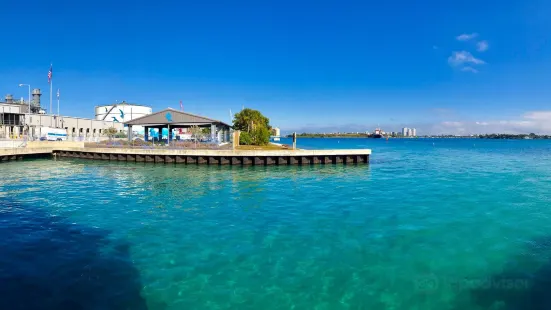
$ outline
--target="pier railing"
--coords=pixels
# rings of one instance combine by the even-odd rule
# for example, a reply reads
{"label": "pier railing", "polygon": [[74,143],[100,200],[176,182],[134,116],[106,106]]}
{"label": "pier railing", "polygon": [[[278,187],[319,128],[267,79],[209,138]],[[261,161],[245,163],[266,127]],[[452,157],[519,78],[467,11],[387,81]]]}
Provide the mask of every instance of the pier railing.
{"label": "pier railing", "polygon": [[194,142],[172,142],[169,144],[161,143],[150,143],[131,141],[114,140],[112,141],[105,141],[93,143],[85,143],[85,147],[104,148],[113,148],[136,149],[157,149],[180,150],[224,150],[231,149],[231,144],[227,143],[220,144],[216,143]]}

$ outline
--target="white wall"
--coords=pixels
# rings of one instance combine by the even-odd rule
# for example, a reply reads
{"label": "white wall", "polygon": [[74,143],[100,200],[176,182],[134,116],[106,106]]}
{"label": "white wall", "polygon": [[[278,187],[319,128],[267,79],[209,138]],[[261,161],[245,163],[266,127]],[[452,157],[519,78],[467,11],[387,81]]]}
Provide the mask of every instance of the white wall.
{"label": "white wall", "polygon": [[91,119],[80,118],[61,116],[32,114],[33,115],[26,115],[25,125],[30,125],[31,135],[35,137],[41,137],[41,132],[40,127],[65,128],[69,137],[96,137],[105,136],[103,133],[105,129],[113,127],[122,132],[125,126],[121,123],[103,121],[99,121]]}
{"label": "white wall", "polygon": [[152,113],[152,107],[134,105],[130,104],[124,104],[120,103],[122,104],[118,104],[112,109],[113,105],[99,106],[95,107],[95,120],[117,121],[122,123],[141,117],[148,115]]}
{"label": "white wall", "polygon": [[28,106],[19,104],[7,104],[4,103],[0,104],[0,113],[5,113],[22,114],[27,112],[28,110]]}

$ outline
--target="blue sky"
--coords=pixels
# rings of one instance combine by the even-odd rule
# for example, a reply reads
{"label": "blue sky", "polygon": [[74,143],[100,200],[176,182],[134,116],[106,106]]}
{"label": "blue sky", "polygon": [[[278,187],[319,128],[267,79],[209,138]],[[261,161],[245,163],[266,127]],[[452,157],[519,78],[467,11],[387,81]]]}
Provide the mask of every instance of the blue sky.
{"label": "blue sky", "polygon": [[9,1],[0,3],[0,10],[13,21],[2,26],[3,47],[0,51],[0,92],[26,98],[27,90],[16,86],[25,82],[44,91],[43,103],[48,104],[47,72],[51,61],[54,69],[54,89],[60,88],[62,114],[93,118],[94,106],[123,100],[151,105],[155,111],[168,107],[178,108],[181,99],[187,111],[229,121],[229,109],[235,112],[244,106],[260,110],[285,131],[373,130],[378,124],[389,131],[405,126],[417,127],[420,133],[444,133],[551,131],[551,56],[551,2],[542,0],[520,1],[350,1],[94,1],[84,3],[64,1]]}

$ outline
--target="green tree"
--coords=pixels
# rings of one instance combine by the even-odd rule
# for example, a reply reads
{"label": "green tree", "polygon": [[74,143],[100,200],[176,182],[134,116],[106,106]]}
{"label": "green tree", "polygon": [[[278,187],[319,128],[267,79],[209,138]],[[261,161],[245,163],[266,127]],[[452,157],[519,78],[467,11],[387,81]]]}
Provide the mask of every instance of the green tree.
{"label": "green tree", "polygon": [[244,131],[246,132],[241,132],[240,136],[239,137],[239,144],[242,145],[252,145],[253,143],[253,141],[251,136],[248,132]]}
{"label": "green tree", "polygon": [[251,133],[252,143],[255,145],[265,145],[269,144],[270,136],[271,136],[270,131],[268,128],[259,126],[254,129]]}
{"label": "green tree", "polygon": [[262,127],[269,129],[272,127],[269,124],[269,119],[256,110],[247,108],[234,115],[233,128],[240,131],[245,132],[251,133],[255,128]]}
{"label": "green tree", "polygon": [[269,123],[269,119],[263,115],[259,111],[247,108],[234,115],[233,128],[241,131],[240,144],[247,145],[265,145],[269,143],[270,133],[271,127]]}

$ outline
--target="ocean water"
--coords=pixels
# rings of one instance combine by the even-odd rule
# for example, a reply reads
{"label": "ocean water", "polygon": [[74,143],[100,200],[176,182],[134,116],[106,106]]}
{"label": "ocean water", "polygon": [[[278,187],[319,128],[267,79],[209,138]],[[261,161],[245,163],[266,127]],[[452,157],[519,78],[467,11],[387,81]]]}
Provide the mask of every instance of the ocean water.
{"label": "ocean water", "polygon": [[531,140],[417,139],[390,140],[348,139],[299,139],[298,146],[305,149],[342,148],[372,148],[371,165],[295,167],[221,167],[120,163],[69,159],[0,163],[0,309],[428,309],[551,309],[551,142]]}

